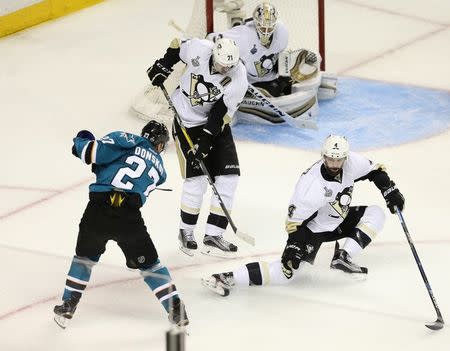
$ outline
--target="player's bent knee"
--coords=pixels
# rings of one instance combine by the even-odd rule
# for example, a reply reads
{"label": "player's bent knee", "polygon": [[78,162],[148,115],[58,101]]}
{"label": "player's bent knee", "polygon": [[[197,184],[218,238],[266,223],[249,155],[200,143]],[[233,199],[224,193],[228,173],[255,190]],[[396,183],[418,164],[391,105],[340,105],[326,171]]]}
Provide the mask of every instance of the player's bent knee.
{"label": "player's bent knee", "polygon": [[370,205],[372,206],[368,206],[362,219],[363,220],[368,222],[372,224],[373,225],[373,229],[379,232],[382,230],[386,219],[386,216],[384,210],[380,207],[376,205]]}

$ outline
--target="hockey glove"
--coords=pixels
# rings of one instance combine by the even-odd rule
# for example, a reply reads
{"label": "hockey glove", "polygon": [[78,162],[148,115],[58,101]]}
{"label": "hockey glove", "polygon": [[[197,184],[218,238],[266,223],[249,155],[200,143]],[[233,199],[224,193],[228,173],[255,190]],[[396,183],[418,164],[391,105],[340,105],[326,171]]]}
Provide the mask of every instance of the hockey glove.
{"label": "hockey glove", "polygon": [[197,139],[193,149],[195,149],[193,151],[189,151],[191,154],[191,162],[194,166],[199,164],[199,162],[204,160],[208,155],[208,154],[212,147],[212,143],[213,137],[211,133],[207,129],[203,129],[201,134],[200,135]]}
{"label": "hockey glove", "polygon": [[152,85],[157,86],[162,86],[167,78],[172,73],[173,69],[167,67],[160,61],[162,60],[157,60],[154,64],[154,65],[147,69],[147,73],[149,78],[151,81]]}
{"label": "hockey glove", "polygon": [[95,140],[95,137],[90,131],[86,130],[82,130],[77,133],[76,137],[82,138],[84,139]]}
{"label": "hockey glove", "polygon": [[302,250],[297,243],[290,243],[288,242],[286,246],[282,255],[281,261],[282,265],[282,270],[284,274],[288,279],[292,278],[293,274],[293,269],[298,269],[303,256]]}
{"label": "hockey glove", "polygon": [[382,194],[391,213],[395,214],[395,207],[396,207],[401,211],[403,210],[405,201],[404,197],[398,189],[393,181],[390,181],[389,186],[382,189]]}
{"label": "hockey glove", "polygon": [[[83,138],[81,139],[95,140],[95,137],[90,131],[86,130],[82,130],[77,133],[76,137]],[[75,145],[75,143],[72,147],[72,153],[75,157],[79,157],[78,156]]]}
{"label": "hockey glove", "polygon": [[317,57],[315,53],[310,51],[306,54],[305,63],[309,65],[313,65],[316,64],[317,60]]}

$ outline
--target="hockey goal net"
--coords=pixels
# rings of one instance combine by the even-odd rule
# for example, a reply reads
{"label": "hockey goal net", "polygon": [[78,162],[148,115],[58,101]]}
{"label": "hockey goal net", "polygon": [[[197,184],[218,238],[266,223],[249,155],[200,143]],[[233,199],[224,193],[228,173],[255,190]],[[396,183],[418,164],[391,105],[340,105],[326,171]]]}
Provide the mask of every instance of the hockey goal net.
{"label": "hockey goal net", "polygon": [[[289,48],[294,49],[304,48],[319,52],[322,57],[321,69],[325,70],[325,57],[324,0],[271,0],[270,2],[277,8],[280,21],[286,25],[289,31]],[[239,9],[245,14],[245,18],[251,17],[255,8],[263,0],[195,0],[188,26],[185,30],[179,28],[181,38],[190,38],[194,37],[203,38],[209,33],[226,30],[230,25],[229,21],[230,13]],[[145,120],[155,119],[163,122],[170,128],[173,119],[173,115],[160,89],[149,84],[134,100],[130,109],[131,113]],[[166,88],[169,93],[173,92],[179,84],[179,79],[184,69],[184,63],[175,64],[174,70],[165,83]],[[172,20],[171,25],[178,27]],[[167,38],[168,45],[172,38]]]}

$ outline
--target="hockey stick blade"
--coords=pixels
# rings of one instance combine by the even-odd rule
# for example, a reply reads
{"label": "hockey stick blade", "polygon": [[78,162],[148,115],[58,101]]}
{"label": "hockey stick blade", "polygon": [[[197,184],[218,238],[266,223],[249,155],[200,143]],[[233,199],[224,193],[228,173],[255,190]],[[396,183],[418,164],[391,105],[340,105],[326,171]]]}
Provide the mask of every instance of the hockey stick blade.
{"label": "hockey stick blade", "polygon": [[439,330],[443,328],[444,324],[443,318],[441,316],[432,324],[426,324],[426,327],[432,330]]}
{"label": "hockey stick blade", "polygon": [[291,116],[285,112],[272,102],[264,95],[253,85],[249,84],[248,87],[248,92],[261,102],[271,109],[275,114],[286,122],[290,126],[298,128],[298,127],[303,128],[316,130],[318,129],[316,121],[314,119],[304,118],[299,117],[295,118]]}
{"label": "hockey stick blade", "polygon": [[255,238],[251,236],[248,234],[242,232],[238,230],[236,230],[235,234],[242,240],[249,244],[249,245],[254,246],[255,246]]}

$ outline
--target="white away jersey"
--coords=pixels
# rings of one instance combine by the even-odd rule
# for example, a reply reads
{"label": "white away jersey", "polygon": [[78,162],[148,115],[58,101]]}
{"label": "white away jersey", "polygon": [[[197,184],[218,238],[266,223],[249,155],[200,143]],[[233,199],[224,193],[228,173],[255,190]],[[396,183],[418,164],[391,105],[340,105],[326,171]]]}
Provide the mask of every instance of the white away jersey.
{"label": "white away jersey", "polygon": [[325,179],[321,169],[323,164],[323,160],[318,161],[309,169],[302,174],[297,183],[293,197],[291,199],[288,212],[288,222],[303,222],[317,212],[314,218],[307,223],[307,227],[313,232],[333,231],[341,223],[347,215],[352,197],[353,188],[355,180],[368,174],[378,166],[363,156],[353,152],[350,152],[347,159],[344,163],[341,181],[330,181]]}
{"label": "white away jersey", "polygon": [[180,80],[180,87],[173,92],[172,97],[174,105],[182,120],[185,127],[195,127],[206,123],[208,118],[208,114],[215,102],[223,96],[223,100],[228,110],[227,114],[232,117],[240,104],[247,90],[248,84],[245,68],[241,62],[224,75],[216,72],[212,74],[210,66],[210,61],[214,44],[210,40],[196,38],[181,42],[180,49],[180,58],[187,66],[185,71]]}
{"label": "white away jersey", "polygon": [[278,76],[278,71],[277,64],[279,53],[285,50],[288,44],[288,30],[282,23],[278,22],[276,26],[270,46],[267,48],[261,45],[253,20],[246,23],[246,24],[237,26],[220,34],[224,37],[235,40],[240,50],[240,57],[244,64],[247,71],[249,83],[261,82],[275,80]]}

